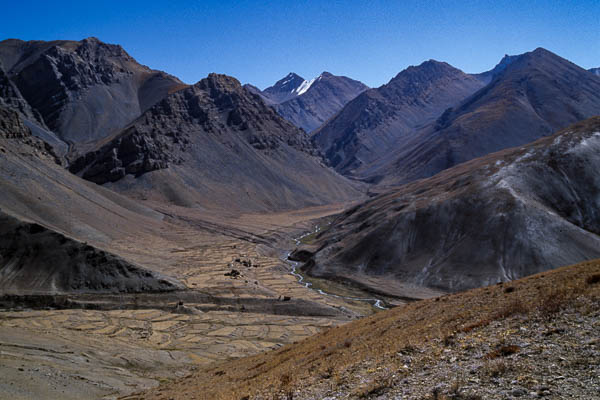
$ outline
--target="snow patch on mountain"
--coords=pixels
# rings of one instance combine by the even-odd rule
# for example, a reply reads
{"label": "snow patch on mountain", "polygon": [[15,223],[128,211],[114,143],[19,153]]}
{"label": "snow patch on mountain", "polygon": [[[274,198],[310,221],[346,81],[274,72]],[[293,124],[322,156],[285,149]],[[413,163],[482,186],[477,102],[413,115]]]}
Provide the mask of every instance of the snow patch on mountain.
{"label": "snow patch on mountain", "polygon": [[294,92],[299,96],[306,92],[312,85],[320,76],[319,77],[311,79],[310,81],[304,80],[301,85],[295,89],[291,91]]}

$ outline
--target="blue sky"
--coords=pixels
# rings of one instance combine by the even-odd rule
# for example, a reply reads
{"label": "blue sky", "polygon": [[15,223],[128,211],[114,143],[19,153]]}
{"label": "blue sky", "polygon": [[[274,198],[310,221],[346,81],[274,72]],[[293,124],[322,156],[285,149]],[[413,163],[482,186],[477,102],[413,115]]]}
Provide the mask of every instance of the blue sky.
{"label": "blue sky", "polygon": [[585,68],[600,66],[600,0],[544,1],[531,0],[461,1],[380,1],[376,0],[364,1],[242,1],[79,1],[4,1],[0,38],[18,38],[26,40],[81,39],[93,35],[106,42],[120,44],[141,63],[170,73],[189,83],[194,83],[213,71],[234,76],[244,83],[252,83],[263,89],[292,71],[308,79],[326,71],[358,79],[370,86],[380,86],[408,66],[430,59],[445,61],[467,72],[480,72],[492,68],[505,53],[518,54],[543,46]]}

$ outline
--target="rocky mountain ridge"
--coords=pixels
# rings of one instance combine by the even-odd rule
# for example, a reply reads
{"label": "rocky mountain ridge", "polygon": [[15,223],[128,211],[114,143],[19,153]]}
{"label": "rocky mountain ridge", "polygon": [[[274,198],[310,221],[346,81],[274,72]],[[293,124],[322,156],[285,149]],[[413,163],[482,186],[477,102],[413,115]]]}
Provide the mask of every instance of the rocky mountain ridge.
{"label": "rocky mountain ridge", "polygon": [[350,101],[362,92],[369,88],[360,82],[343,76],[336,76],[328,72],[324,72],[316,78],[305,85],[309,86],[299,91],[297,96],[274,106],[277,112],[290,122],[310,133],[319,127],[327,120],[332,117]]}
{"label": "rocky mountain ridge", "polygon": [[[319,154],[305,134],[279,116],[256,95],[241,86],[236,79],[223,75],[212,74],[196,84],[172,94],[151,108],[126,129],[97,149],[77,159],[71,166],[71,171],[99,184],[116,183],[111,188],[127,191],[149,185],[155,188],[144,193],[181,204],[195,204],[210,195],[202,189],[213,184],[216,193],[226,191],[229,202],[239,197],[256,196],[259,203],[267,201],[280,207],[285,204],[309,201],[312,205],[332,198],[347,199],[350,194],[357,193],[350,183],[321,164]],[[178,176],[163,182],[164,177],[149,173],[160,170]],[[283,186],[289,195],[279,196]],[[256,207],[254,200],[249,198],[248,205]],[[155,176],[160,182],[149,183]],[[137,182],[130,179],[144,178]],[[223,184],[230,181],[230,187]],[[283,185],[277,188],[271,185]],[[161,194],[166,192],[178,194]]]}
{"label": "rocky mountain ridge", "polygon": [[362,92],[369,88],[362,83],[344,76],[337,76],[325,71],[315,78],[310,80],[306,80],[294,73],[289,74],[274,85],[262,91],[251,85],[245,85],[249,90],[259,95],[282,116],[296,126],[309,133],[315,130],[336,113],[346,104]]}
{"label": "rocky mountain ridge", "polygon": [[313,142],[323,151],[331,165],[339,172],[352,176],[358,174],[357,170],[368,165],[393,148],[402,148],[404,142],[411,137],[415,130],[438,117],[443,111],[479,89],[485,84],[479,80],[445,63],[431,60],[416,66],[412,66],[401,72],[388,83],[378,88],[367,90],[348,103],[345,107],[312,135]]}
{"label": "rocky mountain ridge", "polygon": [[122,128],[170,92],[185,86],[178,79],[160,71],[155,71],[137,63],[121,46],[104,43],[95,38],[88,38],[78,42],[72,41],[25,41],[10,39],[0,42],[0,61],[9,83],[0,86],[12,86],[20,92],[19,99],[27,101],[27,106],[21,107],[25,115],[42,130],[51,131],[63,144],[69,142],[78,145],[104,138]]}
{"label": "rocky mountain ridge", "polygon": [[383,185],[392,185],[430,176],[447,168],[483,155],[506,148],[526,144],[554,132],[580,120],[600,114],[600,79],[572,63],[542,48],[519,56],[503,68],[491,83],[453,107],[448,109],[434,122],[416,132],[407,142],[384,156],[362,171],[362,178],[375,179]]}

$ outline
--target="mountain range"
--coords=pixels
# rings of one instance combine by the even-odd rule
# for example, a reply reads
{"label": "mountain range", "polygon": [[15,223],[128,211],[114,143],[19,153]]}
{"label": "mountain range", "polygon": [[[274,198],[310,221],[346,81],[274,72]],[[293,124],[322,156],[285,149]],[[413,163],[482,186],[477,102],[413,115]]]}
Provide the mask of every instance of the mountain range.
{"label": "mountain range", "polygon": [[391,149],[402,148],[415,130],[436,119],[443,111],[484,86],[482,81],[455,68],[446,63],[430,60],[402,71],[388,83],[378,88],[367,90],[351,101],[338,113],[312,134],[311,139],[323,151],[329,162],[337,171],[350,176],[362,176],[358,171],[367,167]]}
{"label": "mountain range", "polygon": [[[121,46],[90,38],[79,41],[24,41],[11,38],[0,42],[0,340],[10,352],[0,352],[0,394],[64,398],[129,396],[133,391],[158,387],[147,396],[172,397],[169,389],[157,382],[187,375],[203,363],[195,377],[176,381],[173,397],[248,398],[252,396],[297,398],[291,384],[305,385],[305,399],[344,395],[357,398],[382,397],[389,391],[401,397],[445,398],[436,385],[446,370],[475,388],[487,378],[497,391],[499,374],[514,374],[502,382],[507,387],[540,385],[512,367],[553,356],[562,372],[597,376],[588,361],[557,359],[555,344],[536,346],[560,335],[565,356],[572,352],[574,336],[592,360],[598,342],[592,337],[598,288],[600,249],[600,80],[597,69],[586,70],[545,49],[503,57],[492,70],[470,75],[444,62],[432,60],[405,69],[379,88],[370,88],[355,80],[325,72],[308,81],[293,72],[264,90],[215,72],[193,84],[137,63]],[[265,352],[240,362],[244,369],[214,361]],[[396,308],[347,325],[347,320],[392,307]],[[581,379],[554,379],[553,390]],[[497,350],[481,340],[492,334],[499,339]],[[449,398],[466,398],[459,389],[446,388]],[[523,349],[509,365],[490,358],[508,357]],[[578,268],[545,271],[585,260]],[[518,397],[528,392],[502,391],[502,397]],[[470,361],[469,367],[458,373],[455,364]],[[560,328],[549,318],[564,318]],[[580,397],[598,390],[585,387]],[[447,294],[484,286],[468,293]],[[508,344],[518,334],[523,342]]]}
{"label": "mountain range", "polygon": [[550,134],[571,124],[598,114],[600,109],[600,78],[570,62],[544,49],[539,49],[519,56],[499,72],[489,84],[461,102],[449,108],[432,123],[414,132],[409,140],[380,157],[376,162],[363,169],[362,175],[388,185],[402,183],[429,176],[465,161],[506,148],[523,145]]}
{"label": "mountain range", "polygon": [[279,116],[256,95],[243,88],[236,79],[223,75],[212,74],[200,82],[170,95],[152,107],[126,128],[73,162],[69,169],[84,178],[130,196],[161,201],[189,207],[210,205],[235,209],[272,210],[321,204],[347,200],[358,195],[358,191],[347,180],[326,167],[322,162],[317,151],[303,132]]}

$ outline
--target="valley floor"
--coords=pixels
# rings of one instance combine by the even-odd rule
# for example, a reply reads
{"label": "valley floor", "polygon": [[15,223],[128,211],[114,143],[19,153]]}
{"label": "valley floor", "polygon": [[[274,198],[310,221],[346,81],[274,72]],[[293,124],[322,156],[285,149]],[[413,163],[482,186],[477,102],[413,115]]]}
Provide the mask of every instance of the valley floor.
{"label": "valley floor", "polygon": [[[314,228],[314,220],[339,212],[345,205],[339,205],[266,215],[232,215],[221,216],[181,209],[159,209],[166,216],[160,232],[140,230],[140,236],[111,241],[109,250],[139,264],[180,279],[189,289],[184,291],[152,294],[77,295],[29,297],[3,296],[4,308],[0,316],[0,393],[16,399],[113,398],[153,387],[188,374],[197,368],[228,359],[252,355],[303,339],[321,331],[377,311],[368,303],[324,295],[300,285],[287,264],[280,259],[285,250],[293,249],[295,243],[292,238]],[[239,271],[239,277],[227,276],[233,270]]]}

